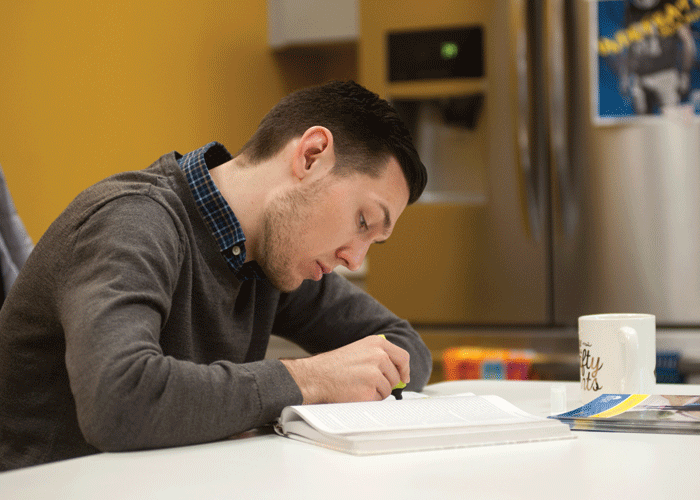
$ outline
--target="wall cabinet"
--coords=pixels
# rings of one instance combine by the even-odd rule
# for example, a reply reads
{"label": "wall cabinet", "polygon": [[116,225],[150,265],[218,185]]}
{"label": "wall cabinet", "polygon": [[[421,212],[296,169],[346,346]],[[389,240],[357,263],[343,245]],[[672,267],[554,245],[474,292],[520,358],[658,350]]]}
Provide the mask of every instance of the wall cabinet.
{"label": "wall cabinet", "polygon": [[268,40],[271,47],[279,50],[292,47],[341,43],[357,41],[358,33],[358,11],[357,0],[268,0]]}

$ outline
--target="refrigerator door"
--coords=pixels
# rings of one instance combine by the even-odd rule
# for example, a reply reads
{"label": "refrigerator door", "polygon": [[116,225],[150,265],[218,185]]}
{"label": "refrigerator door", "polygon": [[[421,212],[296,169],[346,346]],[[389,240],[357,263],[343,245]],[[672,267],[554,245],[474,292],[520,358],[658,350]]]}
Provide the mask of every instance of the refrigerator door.
{"label": "refrigerator door", "polygon": [[[483,89],[484,99],[483,110],[474,129],[461,131],[436,129],[428,137],[419,124],[416,142],[434,181],[443,179],[454,161],[459,162],[460,176],[477,170],[480,181],[478,197],[468,191],[465,196],[440,197],[440,193],[427,192],[422,201],[406,209],[388,242],[370,249],[366,284],[369,292],[398,315],[420,324],[513,325],[541,325],[551,323],[551,297],[549,184],[546,166],[547,146],[542,137],[548,120],[536,112],[544,98],[542,86],[537,84],[538,60],[531,57],[536,52],[527,0],[501,0],[481,2],[489,12],[484,27],[486,76]],[[434,87],[422,83],[409,86],[386,84],[384,94],[390,99],[410,99],[409,90],[419,99]],[[382,18],[387,30],[418,29],[429,16],[409,21],[403,18],[405,9],[400,9],[389,18]],[[459,1],[460,18],[439,18],[446,25],[470,24],[468,16],[471,8]],[[430,4],[430,13],[446,11],[445,0]],[[468,183],[453,182],[450,191],[461,191]],[[455,97],[437,92],[430,92],[430,99]],[[382,71],[381,60],[371,70]],[[372,42],[371,33],[367,33],[365,43]],[[363,24],[368,32],[372,24]]]}
{"label": "refrigerator door", "polygon": [[700,126],[697,121],[683,119],[679,112],[670,112],[658,117],[633,119],[614,125],[597,125],[592,118],[592,102],[596,89],[590,74],[597,62],[594,17],[595,1],[575,0],[568,19],[573,49],[570,55],[571,106],[569,140],[571,164],[568,191],[562,195],[578,202],[575,224],[571,225],[560,199],[561,171],[552,169],[555,191],[553,213],[554,310],[556,323],[575,324],[577,317],[584,314],[618,312],[654,313],[660,326],[688,326],[700,324]]}

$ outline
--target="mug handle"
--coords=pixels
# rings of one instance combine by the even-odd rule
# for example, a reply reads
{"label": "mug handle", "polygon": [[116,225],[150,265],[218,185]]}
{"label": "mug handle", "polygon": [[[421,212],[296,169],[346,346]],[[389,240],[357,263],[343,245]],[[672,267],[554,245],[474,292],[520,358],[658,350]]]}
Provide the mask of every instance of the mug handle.
{"label": "mug handle", "polygon": [[620,327],[618,339],[623,346],[624,353],[623,358],[623,371],[625,375],[622,380],[621,387],[622,392],[632,394],[640,391],[641,385],[641,381],[638,376],[639,358],[639,342],[638,335],[635,329],[627,326]]}

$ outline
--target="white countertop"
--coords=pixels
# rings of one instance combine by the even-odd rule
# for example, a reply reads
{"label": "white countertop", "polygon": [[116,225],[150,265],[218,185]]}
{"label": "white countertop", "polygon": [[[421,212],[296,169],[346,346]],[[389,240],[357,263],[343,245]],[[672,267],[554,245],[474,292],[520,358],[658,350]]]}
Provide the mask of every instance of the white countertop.
{"label": "white countertop", "polygon": [[[234,439],[201,445],[152,451],[100,454],[0,474],[0,499],[202,499],[341,499],[388,498],[425,500],[429,498],[518,499],[693,499],[700,498],[700,436],[689,435],[577,432],[577,439],[570,440],[419,452],[363,457],[353,456],[278,436],[269,430],[256,430]],[[469,392],[500,395],[530,413],[550,415],[550,382],[478,381],[441,382],[428,387],[425,392],[432,395]],[[700,386],[661,385],[656,392],[666,394],[700,394]],[[578,383],[564,383],[567,391],[567,410],[579,406]]]}

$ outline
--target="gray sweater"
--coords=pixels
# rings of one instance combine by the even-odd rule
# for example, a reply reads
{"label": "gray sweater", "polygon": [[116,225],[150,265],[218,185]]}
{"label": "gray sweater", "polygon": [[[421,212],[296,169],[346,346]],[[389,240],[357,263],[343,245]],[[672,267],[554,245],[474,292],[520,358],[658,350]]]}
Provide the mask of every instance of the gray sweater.
{"label": "gray sweater", "polygon": [[301,392],[281,362],[263,359],[271,333],[291,340],[312,353],[334,349],[371,334],[381,333],[411,354],[411,390],[420,390],[428,380],[431,364],[429,351],[409,324],[390,313],[374,299],[333,273],[318,282],[307,281],[293,293],[281,294],[264,280],[238,281],[228,267],[197,208],[185,178],[172,152],[145,170],[115,175],[82,192],[48,229],[25,264],[0,313],[0,471],[99,452],[167,447],[222,439],[275,420],[284,406],[302,403]]}

